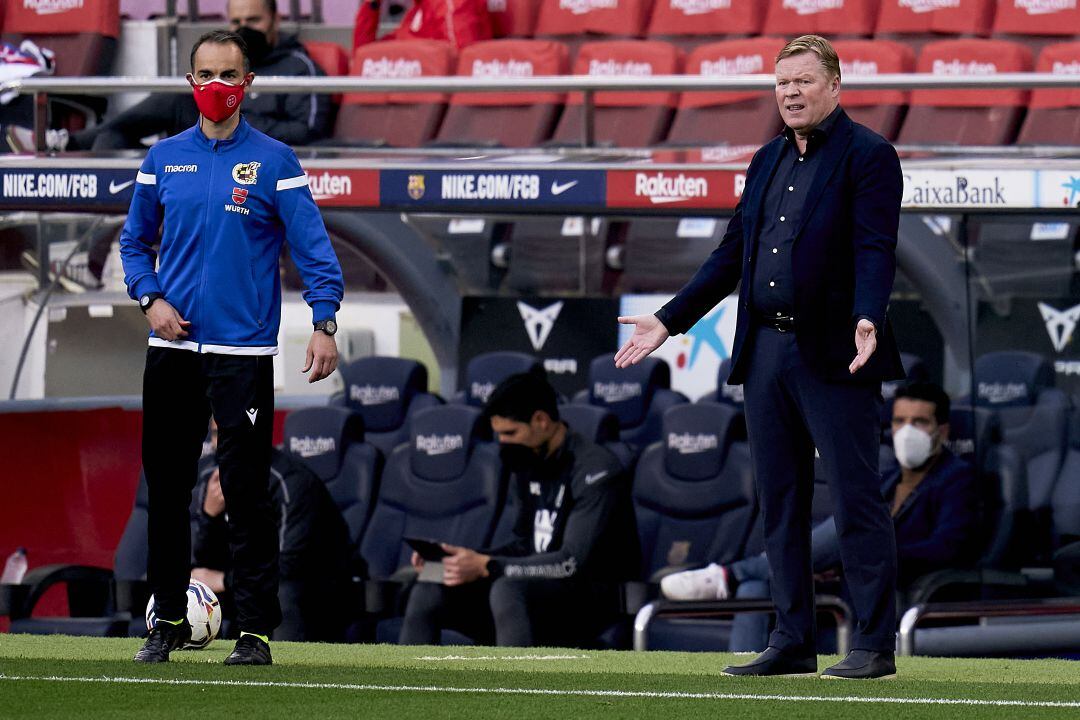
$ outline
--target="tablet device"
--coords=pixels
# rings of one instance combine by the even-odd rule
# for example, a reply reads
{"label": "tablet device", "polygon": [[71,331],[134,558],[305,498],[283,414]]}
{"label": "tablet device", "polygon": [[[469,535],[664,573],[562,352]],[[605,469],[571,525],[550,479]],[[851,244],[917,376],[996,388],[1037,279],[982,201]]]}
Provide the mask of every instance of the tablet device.
{"label": "tablet device", "polygon": [[420,557],[427,561],[440,561],[448,555],[439,542],[427,539],[405,537],[404,541],[418,553]]}

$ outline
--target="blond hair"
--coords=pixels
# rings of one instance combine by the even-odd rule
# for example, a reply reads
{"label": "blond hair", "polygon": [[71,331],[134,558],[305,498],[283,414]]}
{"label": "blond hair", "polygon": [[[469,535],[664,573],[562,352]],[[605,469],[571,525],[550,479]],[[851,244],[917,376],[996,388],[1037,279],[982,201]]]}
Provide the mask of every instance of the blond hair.
{"label": "blond hair", "polygon": [[826,38],[816,35],[803,35],[788,42],[776,57],[776,61],[805,52],[811,52],[817,55],[822,67],[829,78],[835,77],[839,79],[841,74],[840,62],[837,54],[831,43]]}

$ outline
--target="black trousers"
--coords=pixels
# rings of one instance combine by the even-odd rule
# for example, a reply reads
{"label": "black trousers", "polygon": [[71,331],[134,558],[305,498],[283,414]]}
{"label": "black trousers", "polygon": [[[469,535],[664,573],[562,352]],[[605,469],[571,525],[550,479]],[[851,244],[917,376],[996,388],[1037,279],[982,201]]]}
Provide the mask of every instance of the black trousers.
{"label": "black trousers", "polygon": [[815,652],[815,617],[811,554],[811,515],[815,447],[820,455],[829,484],[843,570],[851,593],[857,622],[851,648],[891,652],[895,646],[896,558],[894,527],[882,491],[878,466],[881,397],[877,386],[827,383],[804,363],[793,333],[760,328],[753,330],[750,370],[744,385],[745,412],[757,492],[762,513],[766,552],[772,574],[771,593],[777,609],[777,625],[768,645],[807,656]]}
{"label": "black trousers", "polygon": [[191,565],[189,505],[198,470],[198,462],[211,414],[218,424],[217,459],[226,506],[229,544],[233,559],[232,589],[240,631],[268,634],[282,621],[278,597],[278,538],[268,490],[274,409],[272,356],[202,354],[173,348],[149,347],[144,375],[142,458],[149,491],[149,581],[156,598],[159,617],[169,620],[186,617],[186,591]]}
{"label": "black trousers", "polygon": [[438,645],[442,628],[457,630],[482,644],[519,647],[550,646],[578,647],[588,645],[618,617],[618,593],[615,584],[568,580],[524,580],[500,578],[494,581],[482,580],[455,587],[423,582],[416,583],[409,596],[399,642],[405,645]]}

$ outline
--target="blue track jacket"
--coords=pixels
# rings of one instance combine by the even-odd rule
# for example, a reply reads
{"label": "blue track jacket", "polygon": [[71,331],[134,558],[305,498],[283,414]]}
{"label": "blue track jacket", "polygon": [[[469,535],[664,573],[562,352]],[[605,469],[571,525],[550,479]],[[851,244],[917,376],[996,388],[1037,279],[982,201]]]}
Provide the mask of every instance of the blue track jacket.
{"label": "blue track jacket", "polygon": [[[314,321],[332,318],[343,296],[342,274],[320,214],[308,188],[307,178],[292,149],[253,128],[242,117],[234,134],[226,140],[209,140],[198,126],[153,145],[140,168],[128,216],[119,241],[128,292],[134,300],[150,292],[160,292],[190,325],[187,339],[171,342],[150,335],[151,345],[214,353],[255,355],[276,354],[281,298],[278,262],[283,241],[288,238],[291,254],[306,286],[303,296],[312,309]],[[159,268],[154,248],[163,221]]]}

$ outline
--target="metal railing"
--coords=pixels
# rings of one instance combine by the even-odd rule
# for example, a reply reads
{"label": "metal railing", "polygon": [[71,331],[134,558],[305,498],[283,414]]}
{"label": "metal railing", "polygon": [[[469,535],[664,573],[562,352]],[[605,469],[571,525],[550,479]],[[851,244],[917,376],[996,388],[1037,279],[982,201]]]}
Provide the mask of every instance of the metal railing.
{"label": "metal railing", "polygon": [[[352,76],[302,78],[273,76],[255,78],[256,91],[287,94],[515,92],[581,92],[583,96],[583,144],[587,147],[594,144],[595,92],[639,92],[763,91],[775,88],[775,77],[766,73],[734,76],[660,75],[643,77],[570,75],[521,77],[517,78],[448,76],[394,79],[374,79]],[[190,93],[186,79],[174,77],[91,77],[75,78],[33,77],[0,83],[0,93],[12,92],[33,96],[35,137],[37,149],[44,149],[48,94],[53,93],[102,96],[131,92]],[[1076,76],[1048,73],[1004,73],[988,76],[954,76],[923,73],[853,76],[842,81],[845,90],[984,89],[1003,89],[1076,88]]]}
{"label": "metal railing", "polygon": [[[762,612],[775,613],[776,607],[770,599],[730,599],[711,601],[680,601],[660,600],[652,602],[642,607],[635,616],[633,632],[633,648],[637,651],[648,650],[648,630],[651,623],[658,618],[713,618],[730,616],[744,612]],[[815,600],[817,611],[830,613],[835,618],[838,655],[846,655],[850,647],[853,629],[853,614],[849,606],[841,598],[831,595],[818,595]]]}

